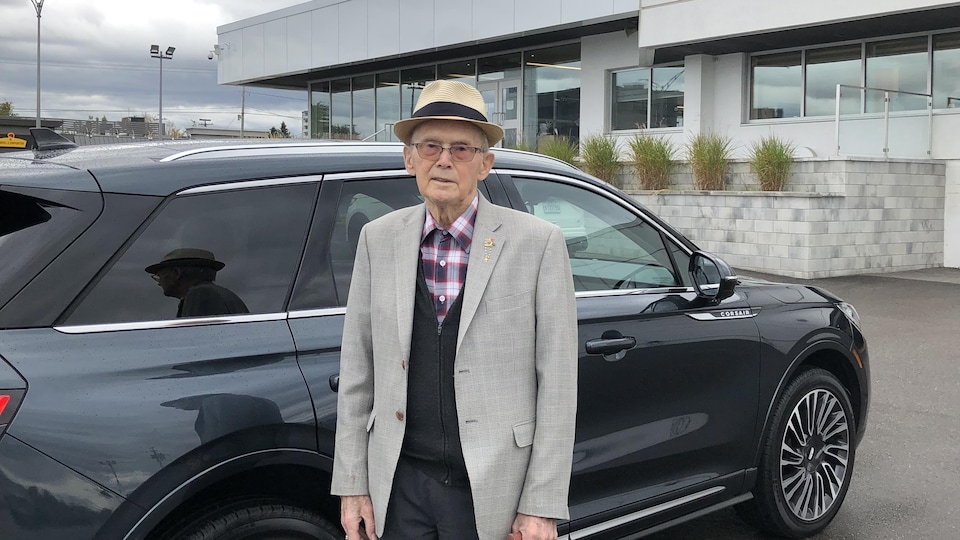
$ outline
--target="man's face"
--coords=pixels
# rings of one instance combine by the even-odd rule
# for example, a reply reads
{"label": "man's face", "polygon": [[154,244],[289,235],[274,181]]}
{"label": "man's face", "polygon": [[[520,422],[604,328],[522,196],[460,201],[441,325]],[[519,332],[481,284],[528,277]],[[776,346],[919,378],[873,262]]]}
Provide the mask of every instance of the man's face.
{"label": "man's face", "polygon": [[178,290],[179,272],[177,268],[171,267],[166,267],[158,270],[156,273],[154,278],[162,289],[164,295],[168,297],[178,297]]}
{"label": "man's face", "polygon": [[[419,190],[431,209],[437,208],[463,212],[472,201],[477,191],[477,184],[489,174],[494,162],[494,154],[487,152],[478,152],[468,161],[455,161],[449,150],[444,150],[429,159],[420,157],[417,149],[411,146],[405,146],[404,153],[406,170],[416,177]],[[484,140],[482,132],[478,128],[467,122],[451,120],[432,120],[422,124],[415,129],[411,138],[411,143],[435,143],[446,147],[452,145],[464,145],[474,147],[481,147]]]}

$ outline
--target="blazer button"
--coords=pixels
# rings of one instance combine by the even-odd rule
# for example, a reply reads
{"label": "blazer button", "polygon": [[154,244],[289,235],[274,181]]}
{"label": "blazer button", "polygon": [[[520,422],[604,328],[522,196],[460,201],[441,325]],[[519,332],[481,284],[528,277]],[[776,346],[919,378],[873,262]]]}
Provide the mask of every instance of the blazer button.
{"label": "blazer button", "polygon": [[399,421],[403,421],[404,419],[404,415],[402,411],[397,411],[396,413],[396,417]]}

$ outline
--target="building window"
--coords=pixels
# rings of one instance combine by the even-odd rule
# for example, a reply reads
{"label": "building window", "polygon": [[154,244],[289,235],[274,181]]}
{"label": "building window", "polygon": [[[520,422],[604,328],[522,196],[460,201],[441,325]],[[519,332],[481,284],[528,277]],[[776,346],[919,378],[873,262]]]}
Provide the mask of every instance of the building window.
{"label": "building window", "polygon": [[355,138],[363,140],[373,136],[376,132],[376,102],[375,93],[376,79],[374,75],[366,75],[353,78],[352,106],[353,118],[352,123],[355,130]]}
{"label": "building window", "polygon": [[565,137],[576,144],[579,140],[580,92],[581,84],[580,43],[571,44],[530,51],[525,54],[523,102],[523,123],[524,143],[533,148],[539,148],[540,141],[547,137]]}
{"label": "building window", "polygon": [[376,124],[377,134],[374,140],[379,141],[396,141],[392,131],[392,125],[400,119],[400,87],[399,70],[376,74],[376,104]]}
{"label": "building window", "polygon": [[351,83],[350,79],[338,79],[330,82],[331,94],[331,138],[336,139],[354,139],[356,134],[352,124],[351,89]]}
{"label": "building window", "polygon": [[416,102],[419,97],[420,93],[427,83],[436,80],[436,70],[434,65],[401,70],[401,118],[408,118],[412,116]]}
{"label": "building window", "polygon": [[960,108],[960,33],[952,33],[934,36],[933,47],[933,99],[935,108]]}
{"label": "building window", "polygon": [[[868,43],[866,50],[866,87],[898,92],[891,92],[890,97],[889,111],[895,111],[926,110],[926,97],[900,93],[900,92],[927,93],[928,53],[928,36]],[[866,112],[884,112],[884,93],[876,90],[866,90]]]}
{"label": "building window", "polygon": [[[821,116],[836,115],[836,90],[837,84],[860,87],[862,78],[862,48],[860,44],[809,50],[806,54],[805,116]],[[849,88],[841,96],[841,114],[853,114],[861,112],[861,92]]]}
{"label": "building window", "polygon": [[751,78],[752,82],[751,95],[751,119],[762,119],[799,117],[801,112],[802,88],[801,51],[753,57],[751,63]]}
{"label": "building window", "polygon": [[310,138],[330,138],[330,86],[329,82],[325,81],[324,82],[312,83],[310,87],[311,117],[311,123]]}
{"label": "building window", "polygon": [[684,68],[679,66],[646,68],[617,72],[613,73],[611,85],[613,93],[611,103],[611,130],[622,130],[679,127],[683,126]]}

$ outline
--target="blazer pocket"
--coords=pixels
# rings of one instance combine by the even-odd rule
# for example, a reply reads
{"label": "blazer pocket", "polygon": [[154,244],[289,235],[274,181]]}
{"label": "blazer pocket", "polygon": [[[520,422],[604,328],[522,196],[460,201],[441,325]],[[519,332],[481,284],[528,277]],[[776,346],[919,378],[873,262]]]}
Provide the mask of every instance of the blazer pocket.
{"label": "blazer pocket", "polygon": [[489,298],[484,300],[485,310],[489,313],[501,312],[522,307],[529,305],[533,302],[532,296],[532,290],[526,290],[520,292],[494,298]]}
{"label": "blazer pocket", "polygon": [[369,417],[366,426],[366,432],[369,433],[372,429],[375,420],[376,414],[372,412]]}
{"label": "blazer pocket", "polygon": [[516,445],[521,448],[531,446],[533,442],[536,426],[536,420],[531,420],[526,422],[520,423],[513,426]]}

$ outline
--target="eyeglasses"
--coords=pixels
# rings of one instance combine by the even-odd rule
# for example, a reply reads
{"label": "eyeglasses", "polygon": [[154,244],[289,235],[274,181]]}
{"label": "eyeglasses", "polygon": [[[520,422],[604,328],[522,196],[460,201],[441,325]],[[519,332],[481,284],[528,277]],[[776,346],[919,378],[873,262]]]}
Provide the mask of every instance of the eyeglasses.
{"label": "eyeglasses", "polygon": [[432,142],[410,143],[417,151],[421,158],[431,160],[439,160],[443,150],[449,151],[452,159],[459,162],[467,162],[472,160],[476,154],[484,150],[479,147],[457,144],[446,146]]}

